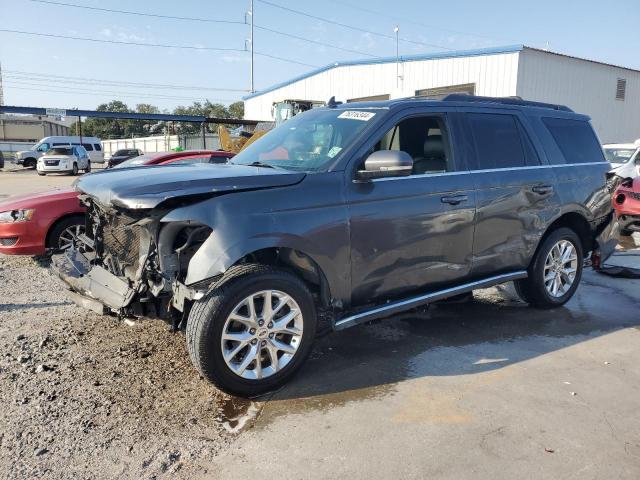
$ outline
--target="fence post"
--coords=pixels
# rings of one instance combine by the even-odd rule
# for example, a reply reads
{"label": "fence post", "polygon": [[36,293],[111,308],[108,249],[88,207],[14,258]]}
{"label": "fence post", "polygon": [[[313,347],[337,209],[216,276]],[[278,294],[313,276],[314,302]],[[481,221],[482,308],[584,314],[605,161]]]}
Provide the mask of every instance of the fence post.
{"label": "fence post", "polygon": [[202,122],[201,126],[202,134],[202,149],[205,150],[206,150],[206,131],[205,122]]}

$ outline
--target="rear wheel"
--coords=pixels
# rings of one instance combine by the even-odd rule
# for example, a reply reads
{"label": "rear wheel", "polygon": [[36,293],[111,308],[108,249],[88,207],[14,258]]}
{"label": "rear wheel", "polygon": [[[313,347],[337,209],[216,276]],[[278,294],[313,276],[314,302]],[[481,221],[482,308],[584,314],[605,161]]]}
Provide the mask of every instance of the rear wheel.
{"label": "rear wheel", "polygon": [[543,242],[536,253],[533,261],[528,270],[528,278],[514,282],[517,294],[526,302],[540,308],[552,308],[560,306],[567,302],[574,294],[580,282],[583,266],[583,253],[581,243],[575,232],[568,228],[559,228],[551,233]]}
{"label": "rear wheel", "polygon": [[245,396],[254,396],[274,389],[288,381],[301,366],[310,353],[317,326],[316,312],[312,296],[303,282],[296,276],[283,270],[261,265],[243,265],[227,271],[228,279],[214,288],[202,299],[196,302],[190,312],[186,330],[187,345],[192,361],[203,377],[230,393]]}
{"label": "rear wheel", "polygon": [[90,173],[91,171],[91,164],[90,160],[87,164],[87,166],[84,170],[85,173]]}

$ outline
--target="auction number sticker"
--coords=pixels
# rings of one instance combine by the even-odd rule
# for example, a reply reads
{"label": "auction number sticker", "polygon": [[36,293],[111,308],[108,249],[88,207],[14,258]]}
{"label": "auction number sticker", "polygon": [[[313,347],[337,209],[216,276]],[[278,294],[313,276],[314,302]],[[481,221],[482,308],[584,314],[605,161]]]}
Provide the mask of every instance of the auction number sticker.
{"label": "auction number sticker", "polygon": [[345,111],[336,118],[345,118],[359,120],[364,121],[368,121],[375,116],[375,112],[355,111]]}

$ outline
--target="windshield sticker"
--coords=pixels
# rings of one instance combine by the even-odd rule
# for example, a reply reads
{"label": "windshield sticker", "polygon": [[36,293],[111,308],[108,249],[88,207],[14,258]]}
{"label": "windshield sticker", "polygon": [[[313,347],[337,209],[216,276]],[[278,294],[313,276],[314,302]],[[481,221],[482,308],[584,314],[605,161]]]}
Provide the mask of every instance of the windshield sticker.
{"label": "windshield sticker", "polygon": [[342,147],[336,146],[334,146],[328,151],[327,156],[330,158],[334,158],[342,149]]}
{"label": "windshield sticker", "polygon": [[375,112],[353,111],[346,111],[342,113],[336,118],[345,118],[359,120],[364,121],[368,121],[375,116]]}

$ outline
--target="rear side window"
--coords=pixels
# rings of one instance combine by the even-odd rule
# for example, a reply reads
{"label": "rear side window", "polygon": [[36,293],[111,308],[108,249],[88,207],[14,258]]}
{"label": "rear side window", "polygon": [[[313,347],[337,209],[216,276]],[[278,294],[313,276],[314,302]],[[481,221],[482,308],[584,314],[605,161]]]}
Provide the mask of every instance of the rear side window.
{"label": "rear side window", "polygon": [[91,144],[89,144],[83,143],[82,145],[85,149],[85,150],[89,151],[93,151],[93,148]]}
{"label": "rear side window", "polygon": [[584,121],[569,119],[551,118],[542,118],[543,122],[558,146],[564,158],[566,164],[604,162],[605,160],[602,149],[597,138],[588,122]]}
{"label": "rear side window", "polygon": [[470,128],[473,136],[476,154],[475,165],[471,165],[472,169],[489,169],[522,167],[527,166],[527,158],[525,154],[519,128],[513,115],[500,114],[471,113],[467,115]]}
{"label": "rear side window", "polygon": [[94,144],[95,149],[96,151],[100,151],[102,150],[101,145],[96,143],[97,144]]}

